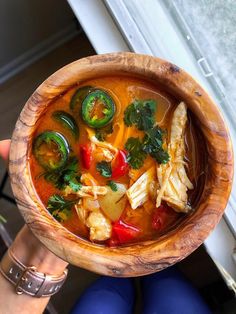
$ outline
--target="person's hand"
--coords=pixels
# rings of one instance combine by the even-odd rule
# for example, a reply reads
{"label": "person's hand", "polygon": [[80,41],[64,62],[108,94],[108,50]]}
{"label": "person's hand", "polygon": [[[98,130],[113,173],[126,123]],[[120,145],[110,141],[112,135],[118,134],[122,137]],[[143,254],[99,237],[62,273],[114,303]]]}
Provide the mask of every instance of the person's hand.
{"label": "person's hand", "polygon": [[10,147],[10,142],[12,142],[8,139],[9,140],[4,140],[0,141],[0,155],[6,162],[8,159]]}
{"label": "person's hand", "polygon": [[[56,275],[60,275],[68,264],[64,261],[52,253],[37,239],[26,225],[25,225],[18,234],[11,247],[14,254],[23,264],[28,265],[32,265],[36,267],[39,272],[44,272],[50,274]],[[4,140],[0,142],[0,155],[6,162],[8,161],[10,146],[10,140]]]}

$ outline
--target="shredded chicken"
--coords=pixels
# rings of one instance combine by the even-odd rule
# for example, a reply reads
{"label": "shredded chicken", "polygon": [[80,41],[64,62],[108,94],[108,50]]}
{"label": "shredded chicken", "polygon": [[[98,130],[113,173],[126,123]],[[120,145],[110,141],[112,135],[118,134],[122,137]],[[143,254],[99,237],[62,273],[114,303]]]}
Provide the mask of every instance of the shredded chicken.
{"label": "shredded chicken", "polygon": [[82,203],[82,199],[80,199],[77,203],[76,205],[75,203],[75,209],[79,219],[85,224],[86,224],[86,220],[88,215],[88,211],[84,208]]}
{"label": "shredded chicken", "polygon": [[145,202],[148,200],[150,186],[156,178],[156,174],[155,167],[153,167],[148,170],[141,176],[138,179],[127,191],[126,194],[128,198],[131,205],[132,209],[135,209],[140,206]]}
{"label": "shredded chicken", "polygon": [[104,161],[109,162],[110,162],[114,159],[114,155],[109,149],[103,148],[98,146],[95,150],[93,155],[95,160],[98,162]]}
{"label": "shredded chicken", "polygon": [[107,187],[103,186],[82,186],[81,189],[76,192],[71,188],[72,187],[67,186],[64,191],[64,195],[67,196],[72,194],[76,195],[80,197],[92,197],[95,199],[97,199],[97,196],[100,195],[105,195],[107,192]]}
{"label": "shredded chicken", "polygon": [[82,173],[80,180],[82,184],[89,186],[97,186],[98,184],[97,180],[89,173],[84,173],[83,175]]}
{"label": "shredded chicken", "polygon": [[100,212],[92,212],[88,215],[90,216],[87,218],[86,224],[90,229],[90,240],[92,241],[96,240],[99,241],[103,241],[109,239],[111,236],[112,226],[109,220]]}
{"label": "shredded chicken", "polygon": [[86,130],[88,134],[88,136],[91,142],[97,146],[95,147],[98,147],[109,150],[113,155],[114,157],[117,154],[118,150],[118,149],[114,147],[114,146],[109,143],[100,141],[96,138],[94,130],[90,129],[91,128],[86,128]]}
{"label": "shredded chicken", "polygon": [[188,189],[193,189],[193,186],[187,175],[185,168],[185,164],[184,159],[185,150],[184,137],[187,119],[187,109],[185,103],[181,102],[178,106],[174,112],[171,127],[170,142],[168,147],[169,153],[171,158],[168,164],[164,165],[160,165],[157,169],[157,175],[159,183],[161,187],[157,194],[156,205],[158,208],[160,205],[162,200],[165,200],[175,211],[180,212],[187,212],[191,209],[188,205],[188,200],[187,193]]}

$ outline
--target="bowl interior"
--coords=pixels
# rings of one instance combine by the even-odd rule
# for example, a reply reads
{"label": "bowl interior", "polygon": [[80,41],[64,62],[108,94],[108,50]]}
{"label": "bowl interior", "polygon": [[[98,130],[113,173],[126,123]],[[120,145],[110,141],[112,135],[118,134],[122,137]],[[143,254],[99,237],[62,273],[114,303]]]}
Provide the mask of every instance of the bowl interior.
{"label": "bowl interior", "polygon": [[[79,60],[59,70],[40,85],[27,102],[18,120],[13,135],[10,156],[10,172],[13,191],[22,215],[36,236],[54,253],[71,263],[99,273],[115,276],[136,276],[150,273],[164,268],[180,260],[189,254],[201,244],[220,219],[222,215],[228,199],[232,183],[233,169],[233,157],[230,139],[227,128],[217,107],[202,88],[187,73],[170,63],[153,57],[126,53],[95,56]],[[194,212],[184,218],[159,238],[154,240],[117,248],[109,248],[94,244],[78,237],[71,233],[51,217],[39,199],[32,183],[27,158],[30,145],[37,121],[53,100],[64,93],[73,86],[94,77],[112,75],[135,76],[148,81],[161,87],[179,100],[185,101],[191,113],[191,119],[198,130],[199,154],[204,174],[200,179],[197,192],[194,197]]]}

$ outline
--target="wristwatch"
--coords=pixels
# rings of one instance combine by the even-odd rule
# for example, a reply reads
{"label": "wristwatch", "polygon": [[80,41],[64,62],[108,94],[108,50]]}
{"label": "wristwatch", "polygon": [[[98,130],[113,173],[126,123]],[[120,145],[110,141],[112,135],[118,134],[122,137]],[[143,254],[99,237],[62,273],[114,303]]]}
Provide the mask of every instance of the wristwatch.
{"label": "wristwatch", "polygon": [[14,255],[10,248],[5,254],[0,264],[0,271],[3,276],[10,282],[15,286],[15,290],[17,294],[26,294],[35,297],[48,297],[58,292],[61,287],[65,281],[67,276],[68,271],[66,268],[60,276],[55,276],[44,273],[38,272],[35,266],[26,266],[19,261]]}

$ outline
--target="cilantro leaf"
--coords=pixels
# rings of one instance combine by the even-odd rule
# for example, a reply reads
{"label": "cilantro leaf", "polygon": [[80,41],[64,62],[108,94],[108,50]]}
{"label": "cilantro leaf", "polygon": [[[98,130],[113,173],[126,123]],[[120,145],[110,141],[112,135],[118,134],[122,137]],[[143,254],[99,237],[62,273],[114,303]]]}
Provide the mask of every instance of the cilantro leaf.
{"label": "cilantro leaf", "polygon": [[45,180],[52,183],[55,187],[61,190],[65,189],[65,188],[68,184],[76,193],[81,185],[79,181],[78,170],[78,161],[76,157],[71,157],[63,168],[49,172],[46,172],[44,175]]}
{"label": "cilantro leaf", "polygon": [[105,141],[107,136],[108,135],[113,133],[113,126],[114,125],[110,124],[105,127],[98,129],[96,129],[95,134],[96,138],[100,141]]}
{"label": "cilantro leaf", "polygon": [[130,165],[133,169],[139,169],[143,164],[146,157],[146,153],[147,152],[143,151],[142,143],[139,138],[130,137],[127,141],[125,145],[125,149],[128,151],[127,160]]}
{"label": "cilantro leaf", "polygon": [[101,176],[108,178],[111,177],[112,172],[111,167],[111,163],[105,162],[107,161],[103,161],[98,163],[97,163],[96,167],[97,171],[101,174]]}
{"label": "cilantro leaf", "polygon": [[156,127],[147,131],[146,132],[143,141],[143,150],[147,153],[151,153],[161,148],[162,148],[163,140],[163,130],[157,126]]}
{"label": "cilantro leaf", "polygon": [[72,206],[79,200],[66,200],[64,197],[57,194],[54,194],[49,198],[47,208],[54,218],[60,222],[62,222],[68,219],[71,215]]}
{"label": "cilantro leaf", "polygon": [[164,131],[159,127],[157,126],[147,131],[146,132],[143,141],[143,151],[147,153],[156,160],[159,164],[163,163],[167,163],[169,160],[169,156],[168,152],[164,150],[162,146],[163,145],[163,141]]}
{"label": "cilantro leaf", "polygon": [[154,123],[154,115],[156,111],[156,101],[151,99],[149,100],[134,100],[126,109],[124,113],[124,122],[126,126],[130,126],[134,125],[140,130],[147,130],[153,127]]}
{"label": "cilantro leaf", "polygon": [[78,181],[75,177],[74,179],[73,179],[69,181],[69,185],[73,191],[77,192],[82,188],[82,184],[79,182]]}
{"label": "cilantro leaf", "polygon": [[169,156],[168,152],[163,149],[163,141],[164,131],[157,126],[153,128],[146,131],[144,137],[142,141],[138,138],[134,138],[132,137],[128,139],[125,145],[125,148],[128,152],[127,160],[130,165],[133,169],[138,169],[142,166],[147,155],[148,154],[160,164],[169,162]]}
{"label": "cilantro leaf", "polygon": [[115,192],[119,190],[118,189],[117,185],[113,180],[109,180],[107,183],[107,184],[111,189],[111,190]]}
{"label": "cilantro leaf", "polygon": [[161,149],[154,153],[150,154],[152,158],[153,157],[159,164],[165,164],[169,161],[170,157],[167,151],[165,151],[162,147]]}

